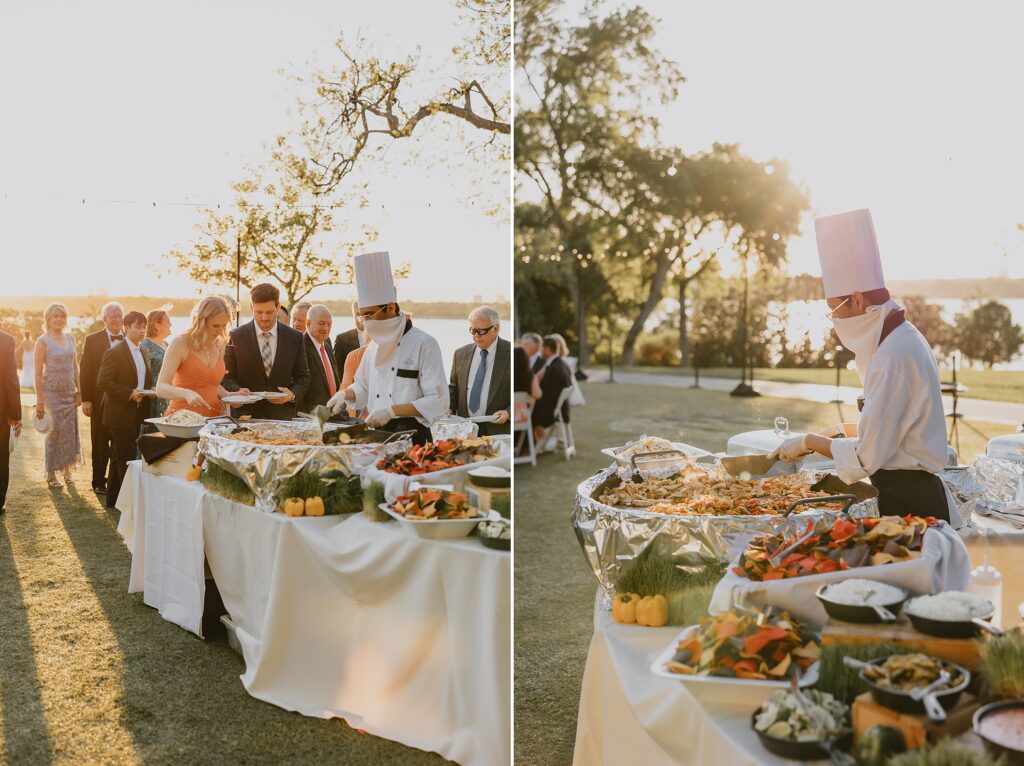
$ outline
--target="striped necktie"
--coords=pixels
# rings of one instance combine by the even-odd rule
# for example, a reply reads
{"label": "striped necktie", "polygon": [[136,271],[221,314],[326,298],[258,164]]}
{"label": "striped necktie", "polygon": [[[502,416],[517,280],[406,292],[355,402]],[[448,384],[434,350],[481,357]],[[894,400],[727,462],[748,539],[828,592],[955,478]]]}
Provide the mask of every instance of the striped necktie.
{"label": "striped necktie", "polygon": [[273,364],[273,358],[270,344],[271,336],[271,332],[263,332],[261,335],[261,353],[266,374],[269,378]]}

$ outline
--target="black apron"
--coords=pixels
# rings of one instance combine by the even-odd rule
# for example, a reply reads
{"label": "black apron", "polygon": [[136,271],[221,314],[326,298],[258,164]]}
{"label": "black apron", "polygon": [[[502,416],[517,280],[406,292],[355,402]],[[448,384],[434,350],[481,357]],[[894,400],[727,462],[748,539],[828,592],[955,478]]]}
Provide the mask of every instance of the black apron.
{"label": "black apron", "polygon": [[[911,515],[925,517],[929,516],[949,522],[949,510],[943,483],[935,474],[921,470],[897,470],[879,469],[870,476],[872,485],[878,490],[879,511],[881,515]],[[893,330],[905,321],[904,311],[900,309],[889,314],[885,319],[879,342],[879,346]],[[858,397],[858,409],[863,410],[863,397]]]}
{"label": "black apron", "polygon": [[414,444],[421,445],[433,440],[430,430],[424,426],[414,417],[398,417],[377,428],[392,433],[404,431],[414,431],[412,438]]}

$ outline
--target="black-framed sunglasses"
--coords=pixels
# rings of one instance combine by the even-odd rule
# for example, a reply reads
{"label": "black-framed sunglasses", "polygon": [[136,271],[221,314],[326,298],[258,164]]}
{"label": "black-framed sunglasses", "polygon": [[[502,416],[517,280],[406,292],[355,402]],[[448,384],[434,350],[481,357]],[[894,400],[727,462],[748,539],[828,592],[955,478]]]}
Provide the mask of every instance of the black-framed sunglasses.
{"label": "black-framed sunglasses", "polygon": [[473,335],[480,336],[484,336],[497,326],[495,325],[491,325],[485,328],[474,328],[470,327],[469,332]]}

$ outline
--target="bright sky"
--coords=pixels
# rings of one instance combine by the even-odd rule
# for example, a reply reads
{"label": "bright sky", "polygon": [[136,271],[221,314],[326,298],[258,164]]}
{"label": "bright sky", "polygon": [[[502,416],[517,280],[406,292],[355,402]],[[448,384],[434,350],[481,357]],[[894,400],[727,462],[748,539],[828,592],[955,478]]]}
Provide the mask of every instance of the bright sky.
{"label": "bright sky", "polygon": [[[678,63],[687,79],[677,103],[666,109],[650,106],[663,120],[662,140],[695,153],[715,141],[738,142],[754,159],[784,158],[809,189],[816,215],[867,207],[873,212],[887,279],[1024,276],[1024,235],[1015,228],[1024,218],[1024,49],[1019,38],[1024,25],[1024,4],[1008,1],[982,3],[861,0],[857,2],[699,0],[640,0],[640,5],[662,20],[655,46]],[[791,270],[820,274],[809,215],[802,238],[790,244]]]}
{"label": "bright sky", "polygon": [[[298,0],[286,3],[263,0],[183,0],[170,4],[108,1],[0,0],[0,216],[0,294],[83,294],[106,289],[111,294],[192,295],[197,287],[179,274],[155,277],[152,264],[166,271],[165,251],[190,243],[200,211],[163,203],[175,201],[231,201],[230,183],[242,177],[242,168],[266,156],[262,148],[292,124],[293,86],[281,72],[309,71],[304,62],[335,63],[340,58],[332,46],[339,32],[372,40],[375,54],[399,59],[421,47],[423,65],[443,68],[460,36],[458,12],[449,0],[404,3],[351,0]],[[414,272],[400,287],[400,296],[415,300],[490,300],[511,294],[509,221],[486,217],[466,200],[473,175],[468,169],[424,161],[406,168],[398,161],[369,174],[373,220],[381,235],[373,249],[390,249],[394,263],[410,261]],[[315,292],[314,298],[348,297],[351,287]],[[130,200],[140,204],[109,204],[100,200]],[[453,143],[451,151],[462,157],[466,148]],[[403,148],[391,156],[401,161]]]}

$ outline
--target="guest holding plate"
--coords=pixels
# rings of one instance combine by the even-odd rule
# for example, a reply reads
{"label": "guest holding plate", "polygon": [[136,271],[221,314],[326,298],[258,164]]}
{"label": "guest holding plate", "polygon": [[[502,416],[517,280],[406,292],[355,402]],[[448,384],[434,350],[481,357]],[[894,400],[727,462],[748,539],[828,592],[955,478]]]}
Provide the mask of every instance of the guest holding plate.
{"label": "guest holding plate", "polygon": [[[156,389],[158,397],[170,400],[165,415],[181,410],[190,410],[207,417],[222,416],[224,408],[220,398],[228,394],[221,384],[226,370],[224,355],[228,337],[227,330],[231,320],[231,311],[227,302],[219,296],[210,296],[202,299],[193,309],[190,328],[183,334],[173,339],[166,350]],[[240,393],[250,393],[245,389]]]}

